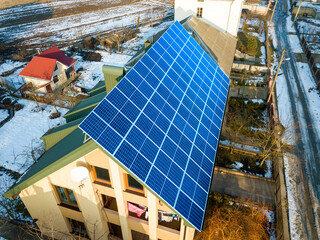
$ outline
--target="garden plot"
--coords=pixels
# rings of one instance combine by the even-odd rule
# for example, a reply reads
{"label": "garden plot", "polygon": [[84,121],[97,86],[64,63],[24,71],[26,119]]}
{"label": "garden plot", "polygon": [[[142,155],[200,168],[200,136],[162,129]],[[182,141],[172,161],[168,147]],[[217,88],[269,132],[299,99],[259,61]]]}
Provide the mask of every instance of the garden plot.
{"label": "garden plot", "polygon": [[271,161],[266,148],[269,142],[267,125],[268,119],[265,101],[261,99],[247,100],[236,98],[230,98],[228,107],[228,111],[226,114],[226,122],[222,130],[220,146],[217,156],[217,165],[233,169],[237,169],[243,172],[266,177],[271,177]]}
{"label": "garden plot", "polygon": [[111,33],[112,31],[129,27],[135,27],[139,16],[142,24],[150,23],[151,21],[162,20],[173,15],[173,7],[167,3],[149,0],[147,1],[138,1],[125,5],[109,7],[103,5],[104,1],[94,0],[97,5],[101,4],[105,7],[97,8],[99,7],[89,8],[87,12],[83,12],[73,11],[72,6],[82,5],[84,10],[91,1],[83,0],[81,1],[68,1],[68,6],[65,13],[69,11],[69,14],[59,15],[54,16],[56,10],[64,6],[57,6],[62,2],[58,1],[49,3],[35,4],[29,5],[28,12],[31,12],[36,16],[32,17],[25,16],[22,21],[13,23],[5,19],[9,17],[20,19],[19,15],[26,12],[23,5],[14,7],[15,11],[8,12],[8,10],[0,10],[0,43],[9,44],[15,43],[21,45],[51,46],[53,43],[62,46],[66,46],[75,40],[80,39],[85,36],[91,36],[99,34]]}
{"label": "garden plot", "polygon": [[237,39],[238,37],[237,49],[244,53],[245,53],[253,57],[261,59],[259,64],[265,65],[266,63],[266,58],[265,41],[266,39],[264,29],[264,24],[265,24],[263,20],[258,18],[247,19],[241,18],[240,23],[238,34]]}

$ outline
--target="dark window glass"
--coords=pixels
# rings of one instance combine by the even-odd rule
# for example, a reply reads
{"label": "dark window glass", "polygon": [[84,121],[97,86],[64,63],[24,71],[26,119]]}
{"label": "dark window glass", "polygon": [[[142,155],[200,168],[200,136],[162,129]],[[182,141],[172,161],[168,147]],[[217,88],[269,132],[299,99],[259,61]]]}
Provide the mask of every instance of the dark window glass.
{"label": "dark window glass", "polygon": [[96,176],[96,180],[100,180],[108,182],[110,182],[110,177],[108,169],[106,169],[98,167],[94,166],[96,167],[94,167]]}
{"label": "dark window glass", "polygon": [[57,76],[54,76],[53,81],[55,83],[57,83],[59,80]]}
{"label": "dark window glass", "polygon": [[69,203],[68,199],[64,190],[62,187],[58,187],[57,186],[60,197],[61,201],[65,203]]}
{"label": "dark window glass", "polygon": [[128,182],[128,186],[129,188],[133,188],[138,190],[143,191],[143,186],[131,176],[129,175],[127,175]]}
{"label": "dark window glass", "polygon": [[88,237],[87,231],[85,226],[83,222],[77,221],[73,219],[69,219],[70,224],[72,229],[72,233],[75,234],[85,237]]}

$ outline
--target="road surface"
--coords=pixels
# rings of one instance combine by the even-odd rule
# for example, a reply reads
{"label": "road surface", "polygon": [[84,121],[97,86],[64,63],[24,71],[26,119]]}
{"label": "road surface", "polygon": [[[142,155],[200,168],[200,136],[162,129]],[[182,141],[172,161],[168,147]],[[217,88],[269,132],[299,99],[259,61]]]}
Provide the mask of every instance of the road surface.
{"label": "road surface", "polygon": [[318,205],[320,197],[320,149],[320,141],[313,128],[314,124],[312,117],[307,107],[309,103],[306,96],[307,90],[303,88],[298,72],[296,64],[296,58],[294,53],[290,52],[290,45],[288,39],[288,34],[286,29],[287,5],[287,0],[283,0],[278,2],[277,10],[274,19],[278,43],[277,52],[280,57],[282,48],[288,50],[285,58],[291,58],[282,65],[282,69],[287,83],[290,102],[290,108],[296,119],[295,124],[295,128],[296,136],[300,136],[296,142],[295,151],[295,156],[292,156],[289,160],[290,165],[296,165],[295,181],[297,185],[296,189],[298,194],[295,197],[297,206],[301,219],[299,232],[301,239],[319,240],[320,236],[317,226],[319,226],[320,213]]}

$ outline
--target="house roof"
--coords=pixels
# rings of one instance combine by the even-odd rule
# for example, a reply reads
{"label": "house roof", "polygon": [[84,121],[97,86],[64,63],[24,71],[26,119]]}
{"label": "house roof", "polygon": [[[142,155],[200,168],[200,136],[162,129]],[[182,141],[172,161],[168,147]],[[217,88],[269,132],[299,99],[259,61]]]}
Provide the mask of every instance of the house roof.
{"label": "house roof", "polygon": [[52,77],[56,63],[55,59],[46,58],[35,56],[20,73],[19,76],[31,77],[34,78],[46,80],[50,81]]}
{"label": "house roof", "polygon": [[85,132],[110,155],[112,159],[121,166],[167,205],[198,230],[202,229],[215,159],[216,152],[230,81],[224,73],[186,30],[176,21],[170,27],[147,52],[140,60],[112,90],[79,126]]}
{"label": "house roof", "polygon": [[56,46],[54,46],[39,54],[38,56],[45,58],[55,59],[56,60],[68,67],[70,66],[77,61],[77,60],[67,56]]}
{"label": "house roof", "polygon": [[72,132],[44,153],[40,159],[34,164],[28,170],[3,196],[11,199],[17,194],[24,189],[30,186],[43,178],[56,171],[63,167],[93,150],[98,147],[94,141],[90,140],[84,144],[84,135],[82,131],[77,128]]}
{"label": "house roof", "polygon": [[79,111],[80,110],[82,110],[91,106],[96,105],[106,96],[106,92],[102,92],[96,95],[93,95],[93,96],[86,99],[85,99],[77,104],[67,112],[64,116],[67,116]]}
{"label": "house roof", "polygon": [[34,78],[46,80],[50,81],[57,61],[68,67],[75,63],[78,60],[76,60],[65,55],[57,46],[53,46],[42,53],[34,57],[20,73],[19,76],[31,77]]}
{"label": "house roof", "polygon": [[225,72],[227,76],[230,76],[231,69],[234,57],[237,41],[237,39],[230,34],[223,32],[208,24],[195,17],[190,17],[184,25],[184,27],[194,31],[201,39],[210,49],[214,54],[220,68]]}

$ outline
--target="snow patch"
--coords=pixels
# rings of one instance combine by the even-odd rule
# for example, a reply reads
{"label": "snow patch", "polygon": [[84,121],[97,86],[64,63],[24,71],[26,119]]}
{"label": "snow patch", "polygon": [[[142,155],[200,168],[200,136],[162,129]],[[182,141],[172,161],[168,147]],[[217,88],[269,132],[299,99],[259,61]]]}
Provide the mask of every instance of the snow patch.
{"label": "snow patch", "polygon": [[[21,99],[17,102],[25,106],[24,108],[16,112],[14,117],[8,122],[0,128],[0,134],[1,138],[0,147],[0,159],[2,159],[1,166],[14,171],[22,173],[34,162],[31,156],[31,149],[32,147],[36,148],[41,147],[43,143],[40,137],[49,129],[58,125],[65,123],[64,118],[50,119],[49,115],[55,111],[54,106],[40,104],[46,108],[42,111],[35,112],[36,103],[25,99]],[[62,115],[66,113],[67,109],[60,108],[59,110]]]}

